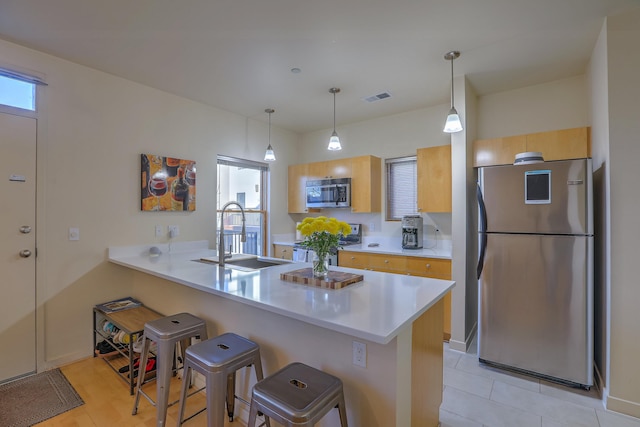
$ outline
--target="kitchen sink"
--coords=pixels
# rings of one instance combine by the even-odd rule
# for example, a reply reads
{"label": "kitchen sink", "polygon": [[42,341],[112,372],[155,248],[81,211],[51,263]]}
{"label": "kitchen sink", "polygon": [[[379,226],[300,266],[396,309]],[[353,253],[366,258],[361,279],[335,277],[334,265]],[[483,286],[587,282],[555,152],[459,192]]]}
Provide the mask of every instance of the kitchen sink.
{"label": "kitchen sink", "polygon": [[253,269],[260,269],[280,265],[287,263],[289,261],[281,261],[273,259],[268,260],[256,258],[247,259],[233,260],[234,259],[225,260],[225,265],[238,266]]}
{"label": "kitchen sink", "polygon": [[[236,259],[231,258],[225,260],[225,268],[235,269],[245,271],[251,271],[291,263],[292,261],[274,258],[252,256],[248,257],[244,256],[242,258]],[[193,261],[218,264],[217,257],[212,257],[210,258],[203,258]]]}

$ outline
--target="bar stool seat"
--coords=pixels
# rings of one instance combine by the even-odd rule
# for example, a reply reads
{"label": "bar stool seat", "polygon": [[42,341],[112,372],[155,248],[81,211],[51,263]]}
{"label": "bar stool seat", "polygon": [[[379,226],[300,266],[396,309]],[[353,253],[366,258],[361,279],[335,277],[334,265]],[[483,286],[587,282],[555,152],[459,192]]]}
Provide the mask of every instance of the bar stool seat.
{"label": "bar stool seat", "polygon": [[[207,333],[205,321],[189,313],[181,313],[169,316],[145,323],[143,334],[144,345],[141,352],[137,385],[132,415],[136,415],[139,403],[140,395],[145,396],[150,403],[156,407],[157,418],[156,425],[160,427],[165,425],[167,409],[170,405],[168,401],[172,369],[174,366],[176,345],[182,341],[186,341],[198,336],[202,340],[207,340]],[[156,387],[157,393],[155,401],[142,390],[142,386],[145,382],[145,373],[151,340],[157,344],[156,365]]]}
{"label": "bar stool seat", "polygon": [[283,425],[288,427],[299,426],[306,426],[311,427],[327,414],[332,409],[337,406],[342,427],[347,427],[347,420],[342,381],[334,376],[299,362],[295,362],[286,366],[277,372],[256,384],[253,389],[252,394],[248,427],[255,427],[256,415],[260,412]]}
{"label": "bar stool seat", "polygon": [[[226,404],[229,421],[233,421],[235,404],[235,399],[243,400],[235,396],[235,385],[236,371],[244,367],[254,366],[257,381],[263,380],[263,372],[258,344],[238,335],[231,333],[226,333],[214,338],[192,345],[186,349],[186,354],[180,400],[178,422],[178,426],[202,412],[207,410],[207,427],[224,427],[224,409]],[[183,421],[189,384],[188,378],[193,370],[205,376],[206,385],[206,407]]]}

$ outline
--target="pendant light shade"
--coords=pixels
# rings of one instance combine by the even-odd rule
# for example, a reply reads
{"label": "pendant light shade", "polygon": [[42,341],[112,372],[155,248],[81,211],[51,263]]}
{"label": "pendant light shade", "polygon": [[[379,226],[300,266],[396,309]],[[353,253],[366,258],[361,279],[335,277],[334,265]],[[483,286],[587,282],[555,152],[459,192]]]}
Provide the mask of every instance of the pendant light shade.
{"label": "pendant light shade", "polygon": [[275,161],[276,159],[275,154],[270,142],[271,136],[271,114],[275,112],[275,111],[276,110],[268,108],[270,109],[265,109],[265,112],[269,114],[269,131],[268,146],[265,153],[264,160],[265,161]]}
{"label": "pendant light shade", "polygon": [[333,118],[333,132],[331,136],[329,141],[328,150],[333,151],[341,150],[342,149],[340,140],[335,128],[336,116],[336,93],[340,93],[340,88],[329,88],[329,92],[333,94],[334,99]]}
{"label": "pendant light shade", "polygon": [[445,60],[451,61],[451,107],[445,123],[443,131],[447,133],[453,133],[458,132],[463,130],[463,128],[457,111],[454,106],[454,91],[453,68],[453,61],[460,56],[460,51],[450,51],[444,55]]}

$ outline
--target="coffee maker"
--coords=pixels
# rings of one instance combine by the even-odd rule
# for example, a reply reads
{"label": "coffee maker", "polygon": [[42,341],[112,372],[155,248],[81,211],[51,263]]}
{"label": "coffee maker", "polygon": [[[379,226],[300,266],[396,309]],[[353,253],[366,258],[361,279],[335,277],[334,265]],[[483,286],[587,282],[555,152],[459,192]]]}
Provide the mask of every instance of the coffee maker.
{"label": "coffee maker", "polygon": [[402,249],[421,249],[423,246],[423,218],[419,215],[410,215],[402,217]]}

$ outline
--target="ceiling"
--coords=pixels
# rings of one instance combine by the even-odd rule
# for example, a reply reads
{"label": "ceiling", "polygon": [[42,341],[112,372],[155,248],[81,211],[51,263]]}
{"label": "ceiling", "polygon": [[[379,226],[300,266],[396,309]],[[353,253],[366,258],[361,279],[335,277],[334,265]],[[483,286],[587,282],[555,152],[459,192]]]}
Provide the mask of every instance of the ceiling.
{"label": "ceiling", "polygon": [[[454,62],[454,75],[466,75],[479,96],[583,74],[605,17],[639,6],[638,0],[261,0],[116,0],[98,1],[76,0],[0,0],[0,38],[250,118],[267,121],[266,108],[274,108],[272,124],[300,133],[333,127],[333,95],[328,92],[332,86],[342,89],[336,96],[336,124],[340,125],[450,102],[450,63],[443,58],[446,51],[459,50],[462,56]],[[387,91],[392,97],[369,103],[362,99]]]}

